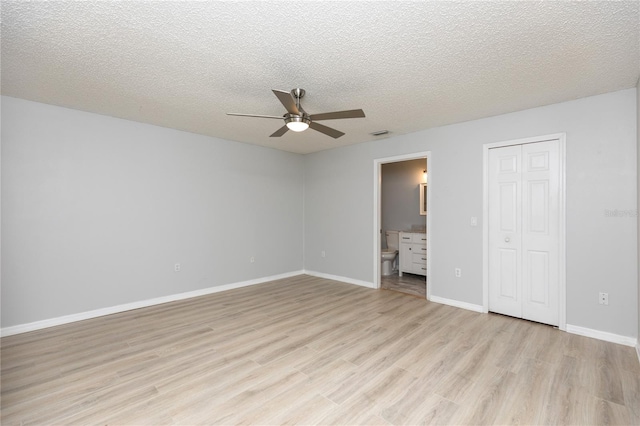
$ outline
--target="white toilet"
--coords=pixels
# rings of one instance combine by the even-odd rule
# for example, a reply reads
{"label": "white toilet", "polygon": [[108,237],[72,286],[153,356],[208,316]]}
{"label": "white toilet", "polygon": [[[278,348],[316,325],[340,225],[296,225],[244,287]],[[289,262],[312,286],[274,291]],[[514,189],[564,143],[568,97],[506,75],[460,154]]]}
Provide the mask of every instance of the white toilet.
{"label": "white toilet", "polygon": [[394,270],[397,270],[397,257],[399,246],[399,232],[397,231],[389,230],[385,232],[388,249],[381,249],[382,275],[387,276],[393,274]]}

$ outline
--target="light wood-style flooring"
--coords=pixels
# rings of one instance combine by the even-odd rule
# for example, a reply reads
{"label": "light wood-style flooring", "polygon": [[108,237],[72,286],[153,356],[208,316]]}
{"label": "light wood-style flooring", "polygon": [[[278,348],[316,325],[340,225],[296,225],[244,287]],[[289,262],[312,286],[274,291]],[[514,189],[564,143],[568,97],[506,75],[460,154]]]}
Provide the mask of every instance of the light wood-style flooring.
{"label": "light wood-style flooring", "polygon": [[273,282],[89,320],[1,339],[1,413],[3,425],[100,424],[426,424],[640,424],[640,365],[633,348],[568,334],[547,326],[497,315],[474,313],[395,292],[375,290],[304,275]]}
{"label": "light wood-style flooring", "polygon": [[401,292],[423,298],[426,298],[426,276],[404,273],[401,278],[397,272],[388,276],[381,276],[381,288],[389,290]]}

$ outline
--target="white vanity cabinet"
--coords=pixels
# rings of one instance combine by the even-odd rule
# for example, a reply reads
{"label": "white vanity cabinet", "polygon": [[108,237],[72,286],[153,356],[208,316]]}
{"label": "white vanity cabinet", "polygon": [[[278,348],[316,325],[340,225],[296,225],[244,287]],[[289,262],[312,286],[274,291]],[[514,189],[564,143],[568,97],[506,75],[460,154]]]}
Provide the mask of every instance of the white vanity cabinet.
{"label": "white vanity cabinet", "polygon": [[427,255],[426,238],[426,233],[402,232],[401,231],[399,239],[399,253],[400,257],[399,262],[399,276],[402,277],[402,273],[406,272],[426,276]]}

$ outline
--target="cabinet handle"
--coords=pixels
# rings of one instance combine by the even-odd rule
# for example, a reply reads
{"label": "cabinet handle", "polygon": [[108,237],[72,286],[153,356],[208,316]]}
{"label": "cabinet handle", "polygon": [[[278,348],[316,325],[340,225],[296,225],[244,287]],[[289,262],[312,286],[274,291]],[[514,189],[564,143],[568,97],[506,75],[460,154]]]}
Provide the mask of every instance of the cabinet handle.
{"label": "cabinet handle", "polygon": [[426,248],[421,248],[421,250],[426,251]]}
{"label": "cabinet handle", "polygon": [[427,259],[423,257],[422,260],[426,260]]}

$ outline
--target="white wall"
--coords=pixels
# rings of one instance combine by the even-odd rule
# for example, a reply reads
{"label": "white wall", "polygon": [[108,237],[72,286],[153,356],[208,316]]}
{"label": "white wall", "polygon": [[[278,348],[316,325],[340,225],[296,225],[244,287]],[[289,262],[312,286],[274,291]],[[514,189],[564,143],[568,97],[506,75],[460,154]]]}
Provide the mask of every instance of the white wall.
{"label": "white wall", "polygon": [[[419,198],[420,194],[419,184],[424,182],[424,171],[426,167],[426,159],[420,159],[382,164],[381,203],[382,230],[409,230],[414,226],[425,227],[426,217],[420,214]],[[383,237],[383,245],[386,244]]]}
{"label": "white wall", "polygon": [[[299,155],[2,96],[2,326],[6,327],[164,296],[302,270],[303,160]],[[183,264],[181,273],[173,272],[175,262]]]}
{"label": "white wall", "polygon": [[[469,226],[471,215],[482,221],[482,146],[486,143],[564,132],[567,140],[567,324],[633,337],[637,337],[638,285],[637,252],[637,221],[630,216],[606,217],[605,210],[629,211],[636,208],[636,91],[631,89],[617,92],[429,130],[382,140],[305,155],[305,269],[367,282],[373,282],[374,159],[430,150],[429,178],[431,229],[431,287],[432,295],[482,306],[482,227]],[[609,306],[598,305],[599,291],[609,292]],[[462,278],[454,278],[454,267],[463,268]],[[326,258],[321,258],[320,250],[326,250]]]}

